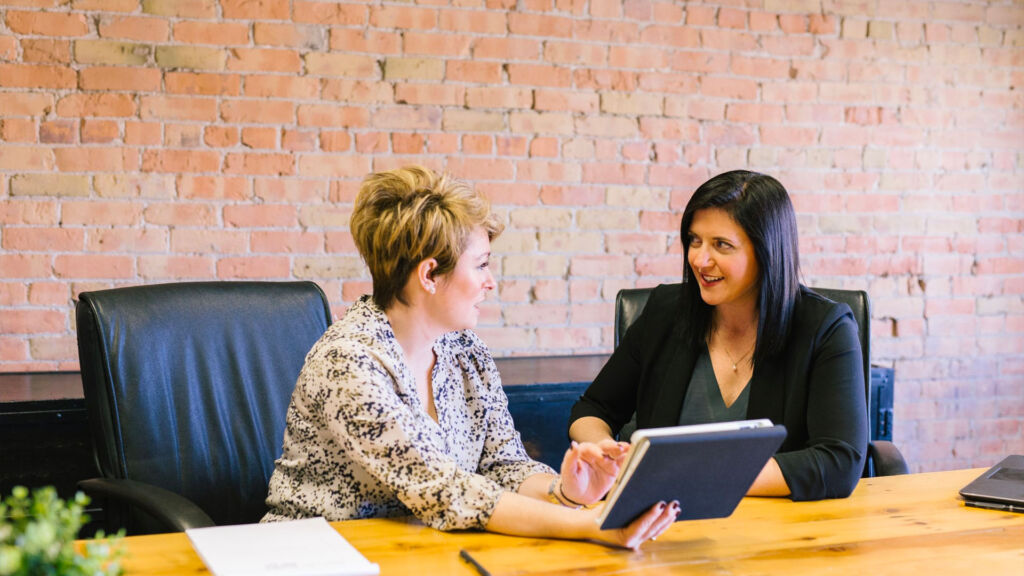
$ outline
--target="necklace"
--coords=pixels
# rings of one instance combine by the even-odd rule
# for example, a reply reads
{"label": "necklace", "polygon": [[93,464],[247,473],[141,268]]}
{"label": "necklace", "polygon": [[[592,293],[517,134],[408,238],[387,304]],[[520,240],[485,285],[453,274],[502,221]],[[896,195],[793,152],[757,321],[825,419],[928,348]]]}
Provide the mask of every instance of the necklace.
{"label": "necklace", "polygon": [[752,353],[756,344],[756,340],[754,346],[753,346],[737,360],[733,359],[727,347],[722,346],[723,351],[727,354],[727,356],[732,363],[731,368],[734,373],[738,372],[738,363],[744,360],[748,355]]}

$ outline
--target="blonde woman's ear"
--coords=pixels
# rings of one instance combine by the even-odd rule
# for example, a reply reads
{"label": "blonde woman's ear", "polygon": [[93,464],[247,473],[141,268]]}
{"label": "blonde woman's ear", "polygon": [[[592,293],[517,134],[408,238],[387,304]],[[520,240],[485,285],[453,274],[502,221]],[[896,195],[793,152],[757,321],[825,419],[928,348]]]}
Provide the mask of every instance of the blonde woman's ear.
{"label": "blonde woman's ear", "polygon": [[437,261],[433,258],[429,258],[422,261],[417,267],[416,271],[418,280],[424,290],[431,294],[435,294],[436,290],[436,283],[433,277],[433,273],[437,266]]}

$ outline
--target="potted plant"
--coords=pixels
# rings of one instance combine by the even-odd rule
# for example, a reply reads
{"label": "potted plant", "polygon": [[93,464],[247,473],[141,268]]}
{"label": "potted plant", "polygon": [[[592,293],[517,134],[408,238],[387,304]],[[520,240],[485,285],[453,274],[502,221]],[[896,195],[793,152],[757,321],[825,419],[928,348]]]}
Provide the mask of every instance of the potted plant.
{"label": "potted plant", "polygon": [[54,487],[44,487],[31,491],[18,485],[7,498],[0,502],[0,576],[41,576],[45,575],[90,576],[114,576],[123,573],[119,560],[122,552],[117,544],[123,532],[110,539],[105,539],[101,530],[94,539],[76,547],[75,540],[81,526],[89,520],[84,510],[90,499],[79,491],[71,501],[60,500]]}

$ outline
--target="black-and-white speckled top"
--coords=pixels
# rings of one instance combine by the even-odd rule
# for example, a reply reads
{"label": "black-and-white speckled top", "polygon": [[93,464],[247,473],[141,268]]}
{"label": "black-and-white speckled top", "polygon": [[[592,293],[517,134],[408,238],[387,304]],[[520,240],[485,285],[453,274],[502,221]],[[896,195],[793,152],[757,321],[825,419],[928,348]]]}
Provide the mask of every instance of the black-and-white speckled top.
{"label": "black-and-white speckled top", "polygon": [[307,355],[288,409],[282,455],[276,462],[269,484],[267,521],[323,516],[332,521],[357,518],[414,515],[428,525],[441,530],[484,528],[502,491],[515,491],[528,476],[538,473],[554,473],[551,468],[528,457],[509,413],[497,368],[485,344],[471,331],[450,332],[438,339],[434,346],[436,361],[432,376],[437,423],[425,412],[416,391],[415,378],[404,362],[404,356],[384,312],[365,295],[323,334]]}

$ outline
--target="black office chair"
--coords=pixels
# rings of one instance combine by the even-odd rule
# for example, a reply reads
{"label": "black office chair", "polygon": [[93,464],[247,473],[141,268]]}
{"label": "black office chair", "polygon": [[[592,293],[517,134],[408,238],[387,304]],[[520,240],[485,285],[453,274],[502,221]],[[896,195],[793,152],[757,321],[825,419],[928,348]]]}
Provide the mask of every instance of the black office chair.
{"label": "black office chair", "polygon": [[[834,301],[849,304],[858,325],[858,334],[862,348],[867,406],[871,406],[870,397],[870,301],[867,293],[863,291],[819,288],[810,288],[815,292]],[[868,445],[868,452],[863,477],[885,476],[909,473],[907,464],[898,449],[891,442],[883,440],[871,440]],[[616,348],[626,330],[636,319],[644,308],[651,293],[651,288],[621,289],[616,296],[614,333],[614,344]],[[626,425],[635,428],[635,420]]]}
{"label": "black office chair", "polygon": [[321,289],[312,282],[194,282],[122,288],[82,293],[76,307],[79,355],[88,417],[100,477],[81,481],[79,487],[102,502],[108,530],[125,527],[130,534],[176,531],[203,526],[257,522],[264,513],[268,481],[281,450],[286,410],[306,354],[330,323],[330,308]]}

